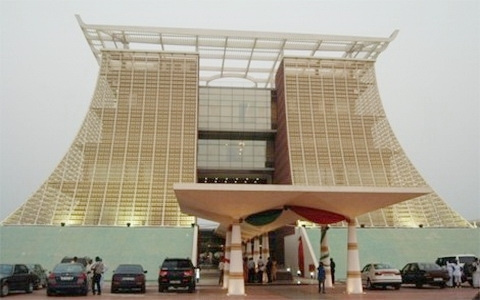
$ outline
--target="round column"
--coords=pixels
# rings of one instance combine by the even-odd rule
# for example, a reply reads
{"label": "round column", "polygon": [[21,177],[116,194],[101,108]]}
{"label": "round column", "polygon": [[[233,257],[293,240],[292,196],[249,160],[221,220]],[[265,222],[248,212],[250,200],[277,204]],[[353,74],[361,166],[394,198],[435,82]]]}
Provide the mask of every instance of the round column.
{"label": "round column", "polygon": [[361,279],[361,274],[359,258],[359,253],[356,232],[355,220],[350,220],[348,224],[348,233],[347,256],[347,278],[346,289],[348,294],[363,294],[363,289]]}
{"label": "round column", "polygon": [[241,241],[241,231],[239,223],[235,223],[232,225],[231,236],[230,261],[229,279],[228,288],[228,295],[245,295],[245,290],[243,270],[242,250]]}
{"label": "round column", "polygon": [[226,232],[225,252],[224,253],[224,268],[223,283],[223,287],[221,287],[225,289],[228,288],[229,280],[230,263],[231,249],[231,233],[232,235],[231,228]]}
{"label": "round column", "polygon": [[320,260],[323,264],[324,265],[326,278],[325,281],[325,287],[330,288],[334,287],[333,286],[331,274],[329,248],[327,236],[327,232],[329,228],[328,226],[322,226],[321,229],[320,253]]}

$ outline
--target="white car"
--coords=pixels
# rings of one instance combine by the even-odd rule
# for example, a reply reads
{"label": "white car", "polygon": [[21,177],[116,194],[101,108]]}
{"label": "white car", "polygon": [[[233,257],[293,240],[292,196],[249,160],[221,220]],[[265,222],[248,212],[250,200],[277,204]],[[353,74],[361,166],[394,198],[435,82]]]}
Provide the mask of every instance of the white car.
{"label": "white car", "polygon": [[381,287],[385,289],[388,285],[398,290],[402,283],[402,279],[401,274],[399,270],[386,263],[370,263],[363,268],[361,272],[362,284],[368,289],[373,289],[377,287]]}

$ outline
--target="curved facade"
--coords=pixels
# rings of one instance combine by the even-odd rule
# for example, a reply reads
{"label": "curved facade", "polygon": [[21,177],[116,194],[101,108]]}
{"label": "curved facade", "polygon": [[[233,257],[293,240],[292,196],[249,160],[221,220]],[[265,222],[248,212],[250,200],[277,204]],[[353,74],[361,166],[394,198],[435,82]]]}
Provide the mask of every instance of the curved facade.
{"label": "curved facade", "polygon": [[[100,67],[96,89],[84,123],[68,152],[45,183],[18,209],[1,223],[16,224],[126,225],[191,226],[196,218],[181,213],[173,189],[173,183],[274,184],[289,184],[301,186],[414,187],[428,186],[406,156],[388,124],[377,89],[374,66],[376,58],[394,38],[376,38],[205,30],[88,25],[79,20],[80,25]],[[437,194],[433,193],[357,217],[357,224],[366,226],[415,227],[420,226],[469,227],[469,223],[450,208]],[[252,83],[248,88],[234,84],[214,87],[215,79],[241,78]],[[334,58],[327,58],[326,54],[340,53]]]}
{"label": "curved facade", "polygon": [[[328,186],[397,187],[424,187],[429,186],[411,163],[394,136],[383,109],[377,87],[374,65],[374,61],[337,59],[284,58],[283,62],[277,75],[276,85],[279,111],[276,149],[284,149],[277,152],[275,167],[275,183],[299,185]],[[366,214],[357,218],[357,223],[366,226],[410,227],[427,226],[468,227],[469,223],[445,204],[435,192],[427,195]]]}
{"label": "curved facade", "polygon": [[134,225],[190,226],[194,218],[181,213],[171,186],[176,182],[195,182],[198,79],[198,55],[124,51],[105,51],[102,55],[102,60],[96,88],[91,104],[83,125],[68,152],[49,178],[21,207],[5,220],[3,224],[64,224],[71,225],[113,225],[124,226],[128,223]]}

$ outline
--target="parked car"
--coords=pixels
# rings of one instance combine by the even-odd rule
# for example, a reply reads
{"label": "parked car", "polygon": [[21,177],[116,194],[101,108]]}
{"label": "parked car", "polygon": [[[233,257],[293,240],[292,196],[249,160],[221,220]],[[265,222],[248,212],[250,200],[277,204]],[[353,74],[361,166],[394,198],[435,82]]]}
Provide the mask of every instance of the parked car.
{"label": "parked car", "polygon": [[121,291],[139,291],[144,294],[146,290],[146,280],[145,275],[147,271],[143,269],[142,265],[138,264],[120,264],[113,272],[111,284],[111,293],[115,293]]}
{"label": "parked car", "polygon": [[458,261],[460,266],[461,266],[463,272],[462,275],[462,282],[463,284],[466,280],[467,281],[473,286],[472,272],[471,267],[472,269],[472,264],[475,260],[477,258],[475,255],[471,254],[458,254],[454,255],[451,255],[447,256],[439,257],[436,259],[436,263],[441,266],[441,267],[446,268],[447,263],[455,263]]}
{"label": "parked car", "polygon": [[435,263],[441,266],[446,266],[447,262],[450,263],[455,263],[458,261],[461,267],[463,267],[465,263],[473,263],[475,260],[476,256],[472,254],[457,254],[455,255],[451,255],[447,256],[439,257],[436,259]]}
{"label": "parked car", "polygon": [[61,263],[70,263],[75,261],[75,259],[77,263],[81,263],[85,268],[88,264],[88,260],[89,262],[91,259],[90,257],[86,256],[82,257],[74,256],[64,256],[66,257],[62,258]]}
{"label": "parked car", "polygon": [[28,267],[30,272],[36,275],[37,277],[34,284],[34,289],[36,289],[45,288],[47,284],[47,274],[45,269],[39,264],[27,264],[27,268]]}
{"label": "parked car", "polygon": [[386,263],[370,263],[363,268],[361,272],[362,284],[368,289],[373,289],[379,287],[386,288],[387,286],[391,286],[397,290],[400,289],[402,282],[402,278],[399,270]]}
{"label": "parked car", "polygon": [[420,288],[424,285],[429,285],[438,286],[443,289],[449,279],[448,271],[444,269],[435,263],[421,262],[413,262],[405,265],[401,270],[402,282],[406,284],[415,284],[416,288]]}
{"label": "parked car", "polygon": [[178,288],[187,288],[190,293],[194,293],[196,286],[195,273],[195,268],[191,260],[187,258],[166,258],[163,262],[160,268],[158,280],[159,288],[159,292],[163,292],[168,291],[169,287]]}
{"label": "parked car", "polygon": [[79,263],[58,263],[53,269],[50,273],[48,277],[46,296],[50,296],[58,294],[64,294],[75,293],[80,294],[86,296],[91,285],[87,276],[87,272],[83,264]]}
{"label": "parked car", "polygon": [[28,267],[24,264],[0,264],[0,296],[3,297],[8,295],[12,291],[24,291],[27,293],[32,293],[34,289],[34,283],[36,280],[36,275],[30,273]]}

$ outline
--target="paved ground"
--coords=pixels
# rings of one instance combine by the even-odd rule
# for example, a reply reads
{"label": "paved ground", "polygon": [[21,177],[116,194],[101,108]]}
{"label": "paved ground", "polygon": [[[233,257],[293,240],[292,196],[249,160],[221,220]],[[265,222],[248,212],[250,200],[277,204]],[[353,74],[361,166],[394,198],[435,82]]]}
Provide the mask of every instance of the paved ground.
{"label": "paved ground", "polygon": [[197,291],[191,294],[187,292],[178,292],[159,293],[154,285],[148,287],[146,294],[132,294],[128,293],[116,294],[112,294],[105,292],[100,296],[89,295],[85,297],[81,296],[76,297],[66,296],[47,297],[44,290],[38,290],[31,294],[20,293],[7,296],[8,299],[85,299],[97,299],[111,300],[116,299],[149,299],[208,300],[227,300],[237,299],[268,300],[294,299],[298,300],[321,299],[351,299],[386,300],[390,299],[395,300],[441,300],[445,299],[452,300],[465,300],[480,299],[479,291],[472,288],[452,289],[425,288],[419,289],[412,287],[403,287],[399,290],[385,290],[365,291],[365,293],[360,295],[348,295],[344,293],[346,287],[342,284],[338,284],[334,289],[329,289],[326,294],[317,294],[317,285],[297,285],[261,286],[246,286],[246,296],[227,296],[225,290],[215,286],[198,286]]}
{"label": "paved ground", "polygon": [[235,299],[270,300],[293,299],[298,300],[321,299],[356,299],[381,300],[385,299],[402,300],[410,299],[421,300],[441,300],[445,299],[450,300],[480,300],[480,290],[472,288],[466,285],[460,289],[452,289],[448,288],[442,289],[435,287],[425,287],[419,290],[413,286],[404,286],[399,290],[387,289],[389,290],[365,290],[363,294],[349,295],[345,293],[345,284],[341,282],[336,284],[335,288],[327,289],[326,294],[319,294],[317,286],[314,281],[305,280],[299,284],[289,283],[266,285],[247,285],[245,289],[247,294],[243,296],[228,296],[227,291],[216,285],[218,278],[210,277],[205,277],[200,280],[195,293],[189,293],[185,291],[170,291],[166,293],[159,293],[158,288],[155,282],[150,282],[147,287],[147,292],[144,294],[135,294],[127,293],[113,294],[109,293],[109,282],[105,283],[104,293],[100,296],[95,296],[90,294],[86,297],[67,297],[63,296],[51,297],[47,297],[44,289],[35,291],[31,294],[20,293],[8,296],[8,299],[86,299],[86,300],[95,299],[113,300],[114,299],[171,299],[186,300],[190,299],[195,300],[230,300]]}

